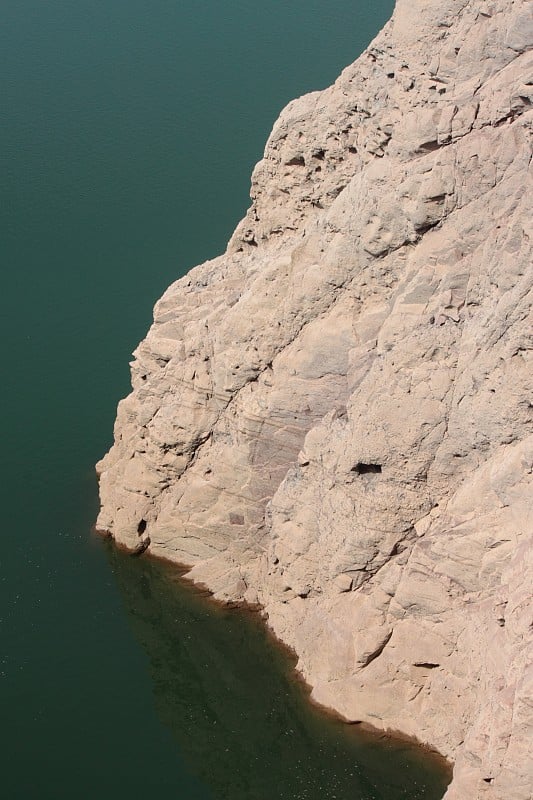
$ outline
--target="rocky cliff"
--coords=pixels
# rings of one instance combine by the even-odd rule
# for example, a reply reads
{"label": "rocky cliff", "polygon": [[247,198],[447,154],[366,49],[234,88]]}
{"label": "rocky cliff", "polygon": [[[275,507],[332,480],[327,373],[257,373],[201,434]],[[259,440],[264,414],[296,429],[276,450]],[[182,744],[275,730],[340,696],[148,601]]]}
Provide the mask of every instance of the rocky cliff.
{"label": "rocky cliff", "polygon": [[300,670],[312,686],[314,698],[348,718],[412,735],[436,748],[456,763],[446,800],[528,800],[531,796],[532,665],[531,616],[533,499],[531,189],[528,185],[533,113],[532,5],[522,0],[398,0],[393,18],[360,58],[328,89],[291,102],[277,121],[252,179],[252,205],[223,256],[198,267],[168,289],[155,308],[153,324],[132,365],[133,393],[119,404],[113,449],[98,465],[102,505],[97,525],[123,546],[191,565],[191,577],[208,585],[219,599],[260,604],[274,632],[297,651]]}

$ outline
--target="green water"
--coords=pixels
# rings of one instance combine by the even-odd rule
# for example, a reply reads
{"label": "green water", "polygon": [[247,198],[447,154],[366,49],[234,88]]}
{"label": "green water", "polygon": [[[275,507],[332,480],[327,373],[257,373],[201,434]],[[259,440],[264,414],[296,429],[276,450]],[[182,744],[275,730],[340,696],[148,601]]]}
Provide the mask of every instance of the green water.
{"label": "green water", "polygon": [[129,390],[129,354],[149,326],[152,304],[166,286],[195,263],[220,252],[246,206],[250,173],[278,111],[292,96],[326,85],[361,51],[390,13],[393,1],[267,2],[151,0],[2,0],[0,7],[0,188],[2,292],[2,435],[0,587],[1,792],[7,800],[179,798],[185,800],[275,800],[279,798],[386,800],[442,798],[446,778],[433,762],[414,750],[366,738],[314,711],[291,676],[291,666],[256,622],[239,613],[220,610],[180,585],[163,567],[119,554],[89,535],[98,507],[93,465],[110,444],[116,401]]}

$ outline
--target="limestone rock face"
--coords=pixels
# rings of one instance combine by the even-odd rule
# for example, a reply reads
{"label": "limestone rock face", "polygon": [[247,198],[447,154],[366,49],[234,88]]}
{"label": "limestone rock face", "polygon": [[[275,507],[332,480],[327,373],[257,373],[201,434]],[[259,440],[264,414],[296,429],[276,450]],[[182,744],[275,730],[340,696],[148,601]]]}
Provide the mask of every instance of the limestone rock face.
{"label": "limestone rock face", "polygon": [[293,101],[280,115],[252,177],[252,205],[223,256],[198,267],[170,287],[155,307],[153,324],[132,365],[133,393],[119,404],[113,448],[98,465],[102,506],[97,525],[124,546],[191,565],[191,577],[208,585],[219,599],[262,604],[271,629],[299,653],[299,668],[313,687],[313,697],[349,718],[416,736],[456,762],[446,800],[529,800],[533,778],[528,753],[533,723],[531,621],[533,497],[532,228],[530,171],[533,112],[533,20],[530,3],[519,0],[398,0],[393,18],[365,52],[329,89]]}

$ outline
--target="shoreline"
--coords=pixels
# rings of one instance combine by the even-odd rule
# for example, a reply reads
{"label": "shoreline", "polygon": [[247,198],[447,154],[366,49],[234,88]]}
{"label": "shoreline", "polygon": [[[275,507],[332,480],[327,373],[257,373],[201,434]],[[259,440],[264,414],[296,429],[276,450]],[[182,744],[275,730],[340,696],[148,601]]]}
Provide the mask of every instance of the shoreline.
{"label": "shoreline", "polygon": [[365,51],[327,89],[292,100],[277,119],[251,179],[251,205],[222,256],[199,265],[168,288],[154,308],[153,324],[133,355],[131,393],[118,406],[113,446],[100,461],[100,525],[138,555],[149,549],[194,565],[188,574],[228,606],[261,601],[266,625],[298,654],[298,667],[323,705],[396,739],[422,741],[454,765],[446,800],[527,800],[532,778],[522,754],[532,736],[527,693],[532,643],[527,612],[531,579],[530,507],[533,441],[529,416],[531,343],[523,323],[531,317],[530,203],[524,176],[530,168],[531,101],[528,78],[533,42],[533,18],[525,0],[496,0],[487,14],[480,0],[465,0],[458,15],[455,3],[397,1],[393,16]]}
{"label": "shoreline", "polygon": [[436,768],[448,779],[447,786],[452,782],[454,763],[450,761],[434,747],[396,729],[382,729],[362,720],[352,720],[343,716],[340,712],[315,700],[312,695],[313,687],[297,668],[298,656],[295,650],[277,636],[268,623],[268,615],[261,604],[252,605],[243,600],[239,601],[226,601],[216,598],[207,585],[186,576],[192,567],[152,553],[146,548],[141,552],[136,552],[122,543],[117,543],[110,532],[100,530],[93,526],[91,535],[127,556],[134,558],[144,557],[160,567],[171,582],[179,583],[189,591],[216,608],[245,615],[263,628],[271,646],[283,655],[289,668],[288,675],[290,682],[298,686],[306,702],[320,714],[340,723],[347,728],[351,728],[370,742],[385,741],[395,744],[403,743],[424,754],[432,760]]}

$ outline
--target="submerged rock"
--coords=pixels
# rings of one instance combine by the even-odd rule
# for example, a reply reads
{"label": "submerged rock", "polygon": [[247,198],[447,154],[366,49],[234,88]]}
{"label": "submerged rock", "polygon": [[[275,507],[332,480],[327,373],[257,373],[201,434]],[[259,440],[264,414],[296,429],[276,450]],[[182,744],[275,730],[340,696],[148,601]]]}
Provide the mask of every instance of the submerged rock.
{"label": "submerged rock", "polygon": [[98,465],[102,506],[97,525],[122,545],[192,566],[190,575],[224,601],[261,603],[274,632],[294,649],[315,698],[348,718],[415,736],[456,762],[446,799],[528,800],[530,796],[531,666],[532,384],[531,150],[533,73],[531,5],[521,0],[398,0],[393,18],[365,52],[329,89],[293,101],[280,115],[252,177],[252,205],[222,257],[199,266],[169,288],[155,307],[153,324],[132,365],[133,393],[119,404],[113,448]]}

